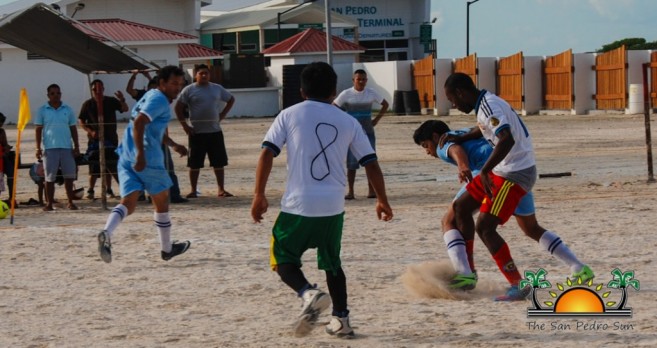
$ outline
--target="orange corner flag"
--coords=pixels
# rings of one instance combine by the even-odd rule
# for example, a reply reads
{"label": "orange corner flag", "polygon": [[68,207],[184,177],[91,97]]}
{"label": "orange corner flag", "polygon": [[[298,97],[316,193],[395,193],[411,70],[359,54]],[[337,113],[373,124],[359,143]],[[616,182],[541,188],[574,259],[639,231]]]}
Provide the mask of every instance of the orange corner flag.
{"label": "orange corner flag", "polygon": [[20,96],[18,122],[17,126],[18,130],[22,131],[29,122],[31,118],[29,100],[26,89],[22,87],[20,94]]}

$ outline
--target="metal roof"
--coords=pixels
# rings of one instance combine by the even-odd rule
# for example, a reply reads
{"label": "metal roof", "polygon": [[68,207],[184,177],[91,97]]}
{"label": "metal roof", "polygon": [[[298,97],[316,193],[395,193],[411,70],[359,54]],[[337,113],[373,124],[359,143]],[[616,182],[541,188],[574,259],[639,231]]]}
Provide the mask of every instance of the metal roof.
{"label": "metal roof", "polygon": [[[281,13],[280,18],[282,24],[297,24],[324,23],[325,19],[324,7],[314,3],[307,3],[300,6],[283,6],[252,10],[236,11],[225,13],[201,23],[201,31],[204,33],[238,31],[243,30],[251,30],[261,28],[269,28],[277,26],[278,14]],[[350,17],[331,12],[332,27],[358,27],[358,21]]]}
{"label": "metal roof", "polygon": [[219,51],[197,44],[178,44],[178,56],[181,61],[185,61],[207,59],[218,59],[223,58],[223,53]]}
{"label": "metal roof", "polygon": [[122,52],[99,41],[91,39],[89,35],[79,29],[79,24],[73,25],[70,19],[55,11],[49,6],[42,4],[37,4],[27,9],[16,12],[0,20],[0,40],[6,43],[29,52],[35,53],[66,65],[86,74],[93,72],[119,72],[133,70],[145,70],[149,67]]}
{"label": "metal roof", "polygon": [[[310,28],[264,50],[262,53],[268,55],[284,54],[303,53],[317,53],[326,52],[327,48],[326,41],[326,33],[315,29]],[[349,53],[363,52],[366,50],[362,46],[332,35],[332,47],[334,52]]]}
{"label": "metal roof", "polygon": [[197,41],[197,37],[187,34],[147,25],[115,18],[116,19],[100,19],[80,20],[80,22],[106,37],[99,36],[81,25],[75,24],[78,28],[87,34],[102,41],[105,40],[105,37],[115,41],[123,42],[130,41],[182,41],[191,43]]}

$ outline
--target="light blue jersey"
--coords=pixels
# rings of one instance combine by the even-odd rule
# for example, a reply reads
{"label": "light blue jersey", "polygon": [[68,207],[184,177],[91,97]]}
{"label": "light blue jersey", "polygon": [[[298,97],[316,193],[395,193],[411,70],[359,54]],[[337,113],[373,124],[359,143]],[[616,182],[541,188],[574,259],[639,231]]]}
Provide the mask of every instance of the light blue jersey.
{"label": "light blue jersey", "polygon": [[136,155],[136,147],[134,143],[133,134],[134,121],[141,112],[150,118],[150,122],[146,126],[144,132],[144,149],[147,166],[154,168],[164,168],[164,154],[162,150],[162,140],[171,116],[171,112],[169,100],[159,89],[154,89],[147,92],[134,106],[131,112],[131,121],[124,133],[123,139],[117,151],[121,159],[134,163]]}
{"label": "light blue jersey", "polygon": [[[123,198],[133,192],[146,190],[152,196],[170,188],[172,182],[165,168],[164,153],[162,149],[162,141],[171,116],[170,101],[159,89],[154,89],[147,92],[134,106],[131,113],[131,121],[124,133],[123,139],[117,150],[119,157],[118,169],[121,194]],[[133,167],[136,160],[136,148],[133,137],[134,121],[140,114],[144,114],[152,121],[146,125],[144,131],[144,152],[146,163],[146,168],[140,172],[136,172]]]}
{"label": "light blue jersey", "polygon": [[[464,150],[468,158],[468,165],[474,177],[478,175],[481,169],[492,153],[493,149],[486,139],[481,138],[470,140],[459,144]],[[533,193],[530,191],[521,199],[513,215],[522,216],[533,215],[535,212]],[[437,147],[436,152],[439,158],[445,162],[455,165],[457,164],[453,159],[448,156],[448,148],[455,144],[451,142],[446,142],[442,148]],[[448,134],[455,135],[460,135],[470,132],[469,128],[447,132]],[[463,194],[466,190],[464,184],[453,199],[455,200]]]}

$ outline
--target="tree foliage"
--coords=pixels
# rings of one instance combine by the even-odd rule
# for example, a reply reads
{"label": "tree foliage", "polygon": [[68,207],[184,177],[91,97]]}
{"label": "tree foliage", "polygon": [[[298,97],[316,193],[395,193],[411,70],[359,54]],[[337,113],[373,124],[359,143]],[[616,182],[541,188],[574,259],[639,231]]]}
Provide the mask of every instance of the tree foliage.
{"label": "tree foliage", "polygon": [[602,53],[616,49],[624,45],[627,50],[644,50],[657,49],[657,41],[648,42],[643,38],[627,38],[615,41],[609,44],[601,46],[603,47],[597,50],[598,53]]}

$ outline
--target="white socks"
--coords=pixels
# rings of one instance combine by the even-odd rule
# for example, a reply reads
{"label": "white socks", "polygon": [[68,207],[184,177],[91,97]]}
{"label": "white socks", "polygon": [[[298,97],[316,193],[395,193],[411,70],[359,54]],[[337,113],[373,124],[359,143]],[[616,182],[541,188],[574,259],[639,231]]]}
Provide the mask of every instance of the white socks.
{"label": "white socks", "polygon": [[122,221],[128,214],[128,210],[126,206],[120,204],[115,206],[109,216],[108,216],[104,230],[107,231],[107,235],[110,240],[114,231]]}
{"label": "white socks", "polygon": [[468,260],[465,241],[459,230],[453,229],[448,231],[443,235],[449,257],[454,268],[458,274],[468,275],[472,274]]}
{"label": "white socks", "polygon": [[539,245],[545,250],[556,257],[569,266],[572,272],[577,272],[581,270],[584,264],[580,262],[574,254],[565,244],[557,234],[549,230],[544,232],[539,241]]}
{"label": "white socks", "polygon": [[158,231],[160,239],[162,251],[169,253],[172,249],[172,244],[170,239],[171,229],[171,224],[170,217],[168,212],[160,213],[154,212],[154,221]]}

